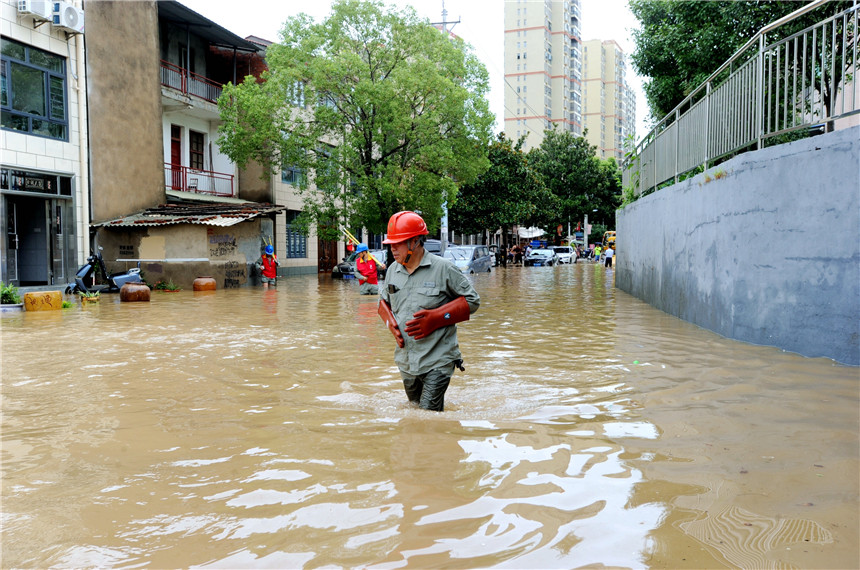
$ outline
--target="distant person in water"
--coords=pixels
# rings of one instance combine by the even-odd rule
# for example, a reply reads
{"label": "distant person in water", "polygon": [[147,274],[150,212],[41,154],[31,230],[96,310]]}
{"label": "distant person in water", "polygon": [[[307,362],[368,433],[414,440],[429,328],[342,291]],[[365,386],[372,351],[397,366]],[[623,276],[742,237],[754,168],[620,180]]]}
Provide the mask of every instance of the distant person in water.
{"label": "distant person in water", "polygon": [[367,245],[361,243],[356,246],[356,251],[358,255],[356,259],[356,278],[360,281],[360,295],[378,295],[378,270],[385,270],[386,266],[381,263],[378,266],[375,259],[370,253]]}
{"label": "distant person in water", "polygon": [[268,289],[269,285],[276,288],[277,269],[279,262],[276,255],[274,253],[274,249],[272,245],[266,245],[264,253],[256,262],[255,265],[261,276],[261,281],[264,289]]}

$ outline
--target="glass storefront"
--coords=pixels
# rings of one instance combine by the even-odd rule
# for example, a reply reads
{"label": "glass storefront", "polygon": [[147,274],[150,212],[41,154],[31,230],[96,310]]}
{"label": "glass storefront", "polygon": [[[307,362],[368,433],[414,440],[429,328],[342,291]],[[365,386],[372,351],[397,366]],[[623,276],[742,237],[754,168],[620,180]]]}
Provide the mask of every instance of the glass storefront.
{"label": "glass storefront", "polygon": [[6,168],[1,168],[0,172],[1,214],[3,239],[0,248],[3,262],[0,266],[0,280],[19,286],[60,285],[72,281],[75,271],[75,231],[71,176]]}

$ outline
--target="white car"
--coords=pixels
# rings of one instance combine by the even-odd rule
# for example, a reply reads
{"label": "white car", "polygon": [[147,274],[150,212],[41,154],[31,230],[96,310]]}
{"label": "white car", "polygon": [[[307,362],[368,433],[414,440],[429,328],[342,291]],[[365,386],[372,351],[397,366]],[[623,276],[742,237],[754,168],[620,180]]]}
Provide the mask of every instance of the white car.
{"label": "white car", "polygon": [[555,252],[559,259],[559,263],[567,264],[571,264],[575,263],[577,258],[576,254],[574,250],[571,246],[553,246],[552,248]]}

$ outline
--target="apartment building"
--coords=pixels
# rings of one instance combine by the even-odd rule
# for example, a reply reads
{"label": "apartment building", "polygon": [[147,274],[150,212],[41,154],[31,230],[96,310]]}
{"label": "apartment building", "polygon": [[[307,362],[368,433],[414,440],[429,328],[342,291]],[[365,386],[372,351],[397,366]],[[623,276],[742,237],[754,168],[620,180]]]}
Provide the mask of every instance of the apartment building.
{"label": "apartment building", "polygon": [[273,177],[263,179],[242,171],[221,150],[217,142],[220,114],[216,103],[224,83],[241,81],[247,75],[258,76],[265,68],[265,45],[244,39],[173,0],[131,2],[102,0],[87,3],[87,59],[90,108],[92,223],[96,244],[103,248],[104,257],[118,269],[139,262],[146,281],[171,280],[186,287],[199,275],[213,275],[221,287],[238,287],[254,282],[252,267],[265,243],[272,242],[285,266],[312,266],[316,272],[316,259],[309,258],[306,246],[293,258],[285,248],[285,232],[289,231],[285,205],[275,205],[278,196]]}
{"label": "apartment building", "polygon": [[581,0],[510,0],[504,3],[505,103],[504,131],[507,137],[516,140],[525,135],[524,150],[539,146],[543,140],[545,130],[555,127],[580,135],[582,134],[582,77]]}
{"label": "apartment building", "polygon": [[620,162],[624,153],[624,140],[631,134],[635,139],[635,95],[627,80],[627,57],[614,40],[588,40],[583,43],[583,104],[582,111],[587,140],[598,148],[598,157],[605,158],[613,157]]}
{"label": "apartment building", "polygon": [[2,38],[2,97],[2,127],[0,131],[0,228],[2,235],[0,242],[0,280],[18,286],[58,285],[70,281],[89,247],[87,226],[89,221],[87,103],[83,37],[84,23],[80,4],[59,2],[55,12],[53,2],[2,0],[0,4],[0,34]]}
{"label": "apartment building", "polygon": [[[265,243],[273,243],[284,275],[323,272],[343,254],[345,244],[303,235],[294,223],[303,208],[294,186],[303,174],[288,167],[275,175],[264,175],[257,164],[241,169],[218,147],[219,110],[216,103],[224,83],[241,81],[246,75],[259,76],[266,67],[265,50],[269,42],[252,36],[245,40],[174,0],[100,1],[79,4],[10,0],[0,0],[2,11],[2,220],[3,228],[1,278],[16,285],[65,285],[92,249],[100,247],[110,270],[122,270],[139,262],[146,281],[152,283],[162,279],[189,285],[197,275],[213,275],[224,288],[256,283],[252,267]],[[58,23],[52,23],[54,5],[75,10]]]}

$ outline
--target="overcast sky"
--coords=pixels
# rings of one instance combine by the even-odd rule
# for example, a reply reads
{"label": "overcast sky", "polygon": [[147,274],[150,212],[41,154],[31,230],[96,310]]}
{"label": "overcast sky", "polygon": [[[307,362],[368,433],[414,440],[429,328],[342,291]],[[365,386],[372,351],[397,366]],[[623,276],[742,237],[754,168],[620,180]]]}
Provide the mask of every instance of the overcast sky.
{"label": "overcast sky", "polygon": [[[504,116],[503,21],[503,0],[411,0],[384,0],[390,4],[401,6],[407,4],[412,5],[420,15],[426,17],[432,22],[442,22],[443,3],[447,13],[447,21],[458,22],[449,29],[473,46],[475,53],[484,63],[490,75],[490,110],[497,116],[496,131],[500,131]],[[282,24],[289,17],[304,11],[319,22],[330,13],[331,0],[178,0],[183,4],[241,37],[252,35],[277,42]],[[631,30],[639,26],[627,5],[627,0],[582,0],[582,39],[615,40],[626,54],[630,54],[634,47]],[[645,118],[647,113],[641,80],[628,65],[628,80],[636,92],[636,117],[637,141],[647,133]]]}

